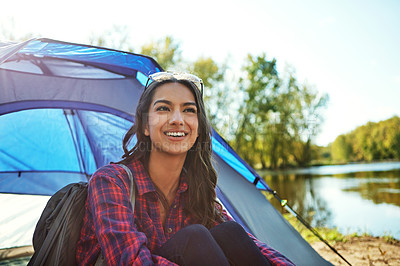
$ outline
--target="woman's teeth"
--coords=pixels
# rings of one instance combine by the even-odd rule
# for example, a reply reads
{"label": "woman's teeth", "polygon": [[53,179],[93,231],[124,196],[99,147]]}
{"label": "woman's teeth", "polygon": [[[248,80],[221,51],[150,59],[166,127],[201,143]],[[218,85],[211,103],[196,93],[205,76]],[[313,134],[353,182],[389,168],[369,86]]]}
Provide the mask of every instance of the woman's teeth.
{"label": "woman's teeth", "polygon": [[168,136],[177,137],[181,137],[185,136],[185,133],[183,132],[166,132],[165,134]]}

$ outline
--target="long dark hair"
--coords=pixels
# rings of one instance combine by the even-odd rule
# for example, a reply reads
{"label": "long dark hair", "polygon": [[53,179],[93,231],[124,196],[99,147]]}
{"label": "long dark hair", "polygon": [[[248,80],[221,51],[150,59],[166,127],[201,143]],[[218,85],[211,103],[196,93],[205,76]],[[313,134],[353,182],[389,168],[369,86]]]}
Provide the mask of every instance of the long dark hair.
{"label": "long dark hair", "polygon": [[[147,167],[148,162],[151,150],[151,142],[150,137],[144,134],[147,123],[149,108],[156,90],[160,86],[167,83],[179,83],[190,89],[194,96],[197,105],[198,125],[198,137],[195,143],[188,152],[184,164],[186,171],[188,188],[185,205],[185,211],[189,214],[196,218],[197,222],[210,229],[215,222],[223,222],[221,211],[222,207],[216,199],[216,194],[217,174],[212,164],[211,131],[211,127],[205,112],[204,104],[201,93],[193,83],[187,80],[176,79],[171,77],[170,79],[159,81],[153,81],[141,95],[135,114],[135,123],[128,131],[123,140],[123,147],[124,153],[122,162],[128,162],[132,160],[139,160]],[[136,134],[137,141],[133,148],[129,149],[132,138]]]}

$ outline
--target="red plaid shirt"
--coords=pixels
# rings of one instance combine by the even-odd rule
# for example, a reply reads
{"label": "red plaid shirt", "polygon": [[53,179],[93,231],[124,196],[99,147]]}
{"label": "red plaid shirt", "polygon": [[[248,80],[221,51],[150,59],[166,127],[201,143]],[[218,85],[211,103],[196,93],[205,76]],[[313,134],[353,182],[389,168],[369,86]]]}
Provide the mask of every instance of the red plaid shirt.
{"label": "red plaid shirt", "polygon": [[[173,235],[182,228],[188,225],[196,223],[193,217],[187,216],[183,210],[185,193],[188,186],[185,180],[185,176],[181,174],[181,180],[174,201],[166,219],[165,227],[162,226],[159,209],[158,200],[155,188],[145,168],[138,160],[127,166],[132,170],[136,184],[136,197],[134,216],[132,210],[129,195],[130,182],[125,170],[120,166],[114,164],[108,165],[97,170],[90,180],[88,194],[88,198],[86,202],[86,211],[81,232],[76,251],[78,265],[94,265],[101,250],[108,265],[177,265],[160,256],[154,255],[151,253],[161,246]],[[292,265],[290,261],[278,252],[259,241],[250,235],[265,256],[275,265]],[[226,220],[233,219],[226,215]]]}

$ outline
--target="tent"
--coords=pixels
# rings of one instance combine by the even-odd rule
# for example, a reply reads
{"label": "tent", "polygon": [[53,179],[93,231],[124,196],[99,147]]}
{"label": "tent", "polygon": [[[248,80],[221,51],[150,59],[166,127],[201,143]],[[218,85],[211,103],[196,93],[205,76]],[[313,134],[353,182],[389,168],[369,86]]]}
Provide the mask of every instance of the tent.
{"label": "tent", "polygon": [[[49,196],[68,183],[87,180],[98,167],[119,159],[122,154],[122,138],[134,120],[134,111],[148,75],[162,70],[158,63],[151,58],[141,55],[98,47],[69,43],[47,39],[35,39],[20,43],[0,43],[0,203],[2,214],[0,221],[0,249],[31,244],[22,239],[9,239],[12,234],[26,235],[30,239],[36,222]],[[260,190],[271,190],[268,186],[250,166],[239,157],[217,132],[213,130],[213,154],[219,176],[217,192],[219,199],[233,217],[258,238],[283,253],[298,265],[321,265],[328,264],[300,235],[281,215],[262,194]],[[32,221],[25,217],[28,213],[37,218]]]}

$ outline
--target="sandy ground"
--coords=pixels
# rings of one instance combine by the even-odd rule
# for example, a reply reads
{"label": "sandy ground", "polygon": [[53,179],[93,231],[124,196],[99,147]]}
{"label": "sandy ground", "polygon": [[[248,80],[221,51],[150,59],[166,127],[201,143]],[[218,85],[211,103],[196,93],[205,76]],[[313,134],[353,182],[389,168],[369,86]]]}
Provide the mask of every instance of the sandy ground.
{"label": "sandy ground", "polygon": [[[376,237],[365,236],[363,237],[353,237],[349,240],[345,242],[338,242],[332,246],[348,261],[354,266],[363,265],[400,265],[400,241],[395,240],[387,241],[385,239]],[[9,266],[12,265],[26,265],[33,251],[31,246],[10,250],[3,250],[0,252],[0,266],[5,265]],[[343,260],[322,242],[316,242],[310,245],[323,257],[328,261],[335,265],[347,265],[347,263]],[[23,256],[29,256],[13,260],[1,261],[5,257],[15,257]]]}
{"label": "sandy ground", "polygon": [[[366,236],[362,237],[358,237],[352,238],[346,242],[338,242],[332,246],[349,262],[353,265],[400,265],[400,241],[394,240],[388,242],[382,238]],[[348,264],[336,254],[326,245],[322,242],[316,242],[310,245],[323,257],[334,265],[346,265]]]}

